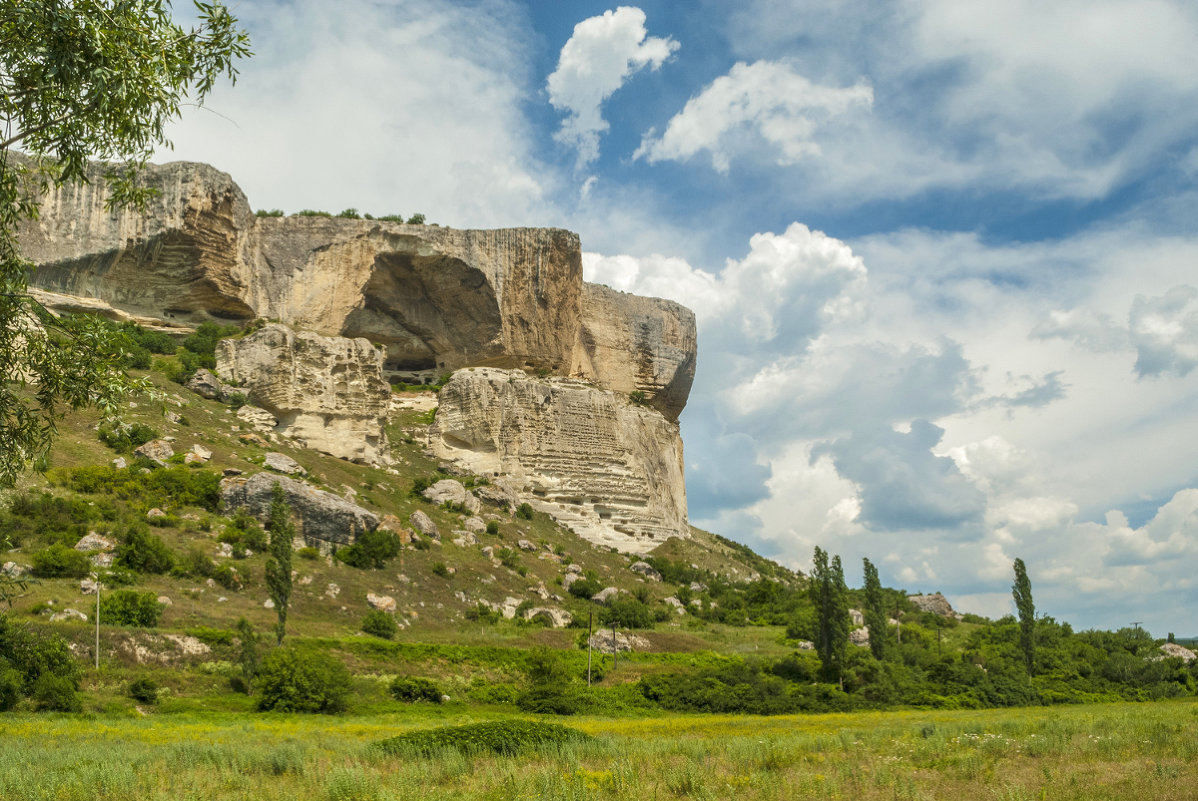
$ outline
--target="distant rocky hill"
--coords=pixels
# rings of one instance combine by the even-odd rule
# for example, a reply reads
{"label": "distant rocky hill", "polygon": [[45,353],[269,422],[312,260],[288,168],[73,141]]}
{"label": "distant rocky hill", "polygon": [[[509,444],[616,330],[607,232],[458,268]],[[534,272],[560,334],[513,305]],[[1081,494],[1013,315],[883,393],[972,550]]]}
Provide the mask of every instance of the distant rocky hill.
{"label": "distant rocky hill", "polygon": [[622,293],[583,282],[578,235],[558,229],[473,230],[321,216],[258,217],[231,177],[207,165],[182,162],[150,167],[141,179],[158,192],[145,209],[106,210],[102,165],[93,165],[92,183],[55,188],[41,200],[41,215],[22,229],[21,248],[36,264],[31,283],[46,306],[62,311],[87,311],[184,333],[203,321],[240,322],[268,319],[280,322],[243,339],[226,342],[217,357],[219,378],[243,387],[252,405],[263,409],[258,422],[323,452],[369,463],[385,458],[388,381],[425,382],[457,370],[442,396],[443,412],[430,430],[428,446],[440,459],[502,482],[516,495],[591,540],[629,551],[646,551],[670,536],[689,536],[678,416],[686,403],[696,364],[696,331],[693,313],[676,303]]}

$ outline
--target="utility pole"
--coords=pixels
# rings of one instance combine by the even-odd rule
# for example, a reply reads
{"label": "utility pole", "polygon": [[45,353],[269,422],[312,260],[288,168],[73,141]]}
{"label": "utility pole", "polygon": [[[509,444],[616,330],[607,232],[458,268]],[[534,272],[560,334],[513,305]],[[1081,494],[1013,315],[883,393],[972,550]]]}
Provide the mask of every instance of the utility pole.
{"label": "utility pole", "polygon": [[101,585],[98,572],[93,574],[95,578],[96,608],[95,613],[95,647],[94,651],[95,659],[95,667],[98,672],[99,666],[100,644],[100,599]]}
{"label": "utility pole", "polygon": [[587,682],[589,688],[592,682],[592,654],[591,639],[593,628],[593,611],[588,613],[588,618],[587,663]]}
{"label": "utility pole", "polygon": [[613,621],[612,634],[613,660],[613,673],[618,666],[618,645],[616,637],[616,623]]}

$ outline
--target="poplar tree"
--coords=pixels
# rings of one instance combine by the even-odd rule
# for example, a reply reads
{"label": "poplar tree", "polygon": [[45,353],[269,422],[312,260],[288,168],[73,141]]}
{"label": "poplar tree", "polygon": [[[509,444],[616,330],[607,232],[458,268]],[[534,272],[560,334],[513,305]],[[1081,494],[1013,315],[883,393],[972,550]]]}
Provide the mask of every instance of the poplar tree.
{"label": "poplar tree", "polygon": [[281,645],[285,635],[285,627],[292,586],[292,541],[296,532],[290,518],[290,508],[280,484],[275,482],[272,492],[272,499],[269,516],[269,550],[270,556],[265,567],[265,577],[270,597],[275,607],[278,620],[276,626],[277,643]]}
{"label": "poplar tree", "polygon": [[864,589],[865,599],[864,622],[869,632],[869,642],[871,653],[879,661],[884,659],[886,648],[887,619],[878,571],[867,557],[863,560],[864,572]]}
{"label": "poplar tree", "polygon": [[828,553],[816,546],[813,560],[814,566],[810,577],[809,594],[816,611],[816,639],[814,644],[827,680],[842,682],[842,671],[846,660],[851,622],[848,610],[847,587],[845,583],[840,557],[835,555],[829,563]]}
{"label": "poplar tree", "polygon": [[1020,647],[1023,653],[1026,669],[1029,676],[1034,675],[1035,639],[1035,609],[1030,581],[1027,575],[1025,564],[1021,558],[1016,558],[1013,563],[1014,581],[1012,588],[1013,597],[1018,613],[1020,628]]}

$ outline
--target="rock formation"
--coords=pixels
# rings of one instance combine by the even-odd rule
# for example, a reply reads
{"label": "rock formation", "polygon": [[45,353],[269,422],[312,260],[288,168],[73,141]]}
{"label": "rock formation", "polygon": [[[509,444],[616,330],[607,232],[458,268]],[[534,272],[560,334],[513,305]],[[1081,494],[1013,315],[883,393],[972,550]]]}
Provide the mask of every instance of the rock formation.
{"label": "rock formation", "polygon": [[439,410],[430,431],[430,446],[436,455],[482,476],[508,476],[508,483],[518,483],[523,498],[588,540],[630,552],[645,552],[671,536],[688,537],[681,443],[677,426],[655,410],[631,403],[622,393],[601,390],[574,379],[532,379],[520,371],[479,368],[457,372],[441,392]]}
{"label": "rock formation", "polygon": [[115,318],[189,326],[209,319],[243,321],[261,317],[330,336],[364,337],[385,347],[385,369],[406,378],[433,376],[467,366],[520,367],[585,378],[612,390],[644,393],[647,401],[673,421],[684,407],[694,371],[695,330],[693,314],[674,303],[628,295],[582,282],[580,242],[574,233],[555,229],[460,230],[443,227],[313,216],[255,217],[242,191],[228,175],[203,164],[178,162],[146,169],[142,181],[158,191],[144,214],[131,208],[108,212],[101,165],[92,165],[90,184],[57,187],[42,199],[40,217],[21,228],[21,248],[36,265],[31,284],[50,307],[91,310]]}
{"label": "rock formation", "polygon": [[353,543],[357,535],[364,531],[372,531],[380,525],[378,516],[327,491],[318,489],[307,483],[279,475],[263,472],[247,477],[232,477],[221,480],[221,498],[225,509],[230,512],[243,507],[260,520],[268,520],[274,484],[279,484],[292,511],[299,519],[301,532],[306,540],[346,545]]}
{"label": "rock formation", "polygon": [[[57,187],[42,198],[40,219],[27,221],[21,231],[21,250],[36,264],[30,284],[53,309],[80,309],[184,330],[203,321],[281,320],[248,337],[220,343],[217,375],[244,388],[255,407],[253,423],[329,453],[359,461],[382,461],[388,379],[423,380],[457,370],[443,392],[431,443],[436,454],[496,480],[478,496],[501,505],[527,500],[589,539],[628,551],[646,551],[669,536],[688,536],[681,445],[677,423],[694,377],[696,345],[694,314],[679,305],[583,283],[578,235],[558,229],[473,230],[321,216],[257,217],[234,180],[206,164],[174,163],[147,168],[140,180],[157,191],[146,210],[105,210],[104,164],[91,166],[91,184]],[[204,378],[208,393],[227,393],[230,388]],[[520,369],[555,378],[531,379]]]}
{"label": "rock formation", "polygon": [[278,420],[276,430],[311,448],[354,461],[373,463],[380,461],[391,389],[381,375],[382,356],[367,340],[323,336],[306,332],[295,332],[280,324],[269,324],[246,338],[221,340],[217,347],[217,373],[222,380],[244,388],[251,403],[268,411]]}

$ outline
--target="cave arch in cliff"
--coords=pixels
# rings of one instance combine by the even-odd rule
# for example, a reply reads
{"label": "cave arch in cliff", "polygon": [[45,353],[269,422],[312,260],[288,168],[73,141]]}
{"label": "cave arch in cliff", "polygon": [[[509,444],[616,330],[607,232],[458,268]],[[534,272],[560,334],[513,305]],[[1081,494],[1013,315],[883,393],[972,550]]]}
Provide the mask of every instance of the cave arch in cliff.
{"label": "cave arch in cliff", "polygon": [[347,317],[343,332],[347,336],[363,336],[386,346],[386,368],[394,370],[454,369],[467,364],[482,363],[502,351],[502,319],[499,301],[491,283],[483,272],[461,260],[441,253],[424,255],[419,252],[419,240],[412,239],[376,256],[370,278],[363,288],[364,304]]}

